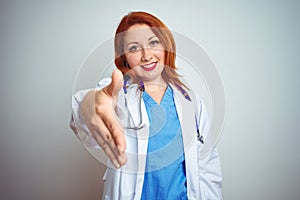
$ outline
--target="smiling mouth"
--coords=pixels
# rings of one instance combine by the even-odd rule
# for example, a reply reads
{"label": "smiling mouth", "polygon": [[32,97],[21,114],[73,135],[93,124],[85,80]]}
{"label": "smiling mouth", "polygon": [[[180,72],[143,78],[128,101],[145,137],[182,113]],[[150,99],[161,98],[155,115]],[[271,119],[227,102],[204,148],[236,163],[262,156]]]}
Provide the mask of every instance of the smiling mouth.
{"label": "smiling mouth", "polygon": [[151,63],[144,65],[140,66],[146,71],[151,71],[155,69],[156,67],[158,62],[151,62]]}

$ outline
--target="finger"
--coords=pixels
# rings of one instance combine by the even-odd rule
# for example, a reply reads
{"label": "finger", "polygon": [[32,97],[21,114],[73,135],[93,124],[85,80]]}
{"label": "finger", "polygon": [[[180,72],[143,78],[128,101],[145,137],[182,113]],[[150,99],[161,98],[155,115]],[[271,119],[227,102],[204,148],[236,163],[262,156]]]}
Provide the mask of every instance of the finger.
{"label": "finger", "polygon": [[118,152],[114,152],[111,148],[111,145],[110,145],[108,140],[103,140],[102,137],[97,134],[96,135],[95,137],[94,137],[99,144],[101,148],[116,168],[120,168],[122,163],[118,161],[118,157],[119,157],[116,153]]}
{"label": "finger", "polygon": [[[103,138],[102,138],[109,146],[111,151],[112,151],[120,165],[126,164],[124,162],[125,157],[126,157],[125,153],[126,143],[124,133],[117,127],[113,124],[109,125],[105,124],[105,122],[101,122],[103,123],[102,130],[103,134],[102,135]],[[121,143],[123,144],[119,144],[119,140]]]}
{"label": "finger", "polygon": [[108,128],[112,136],[112,138],[117,148],[120,153],[124,153],[126,149],[126,141],[125,137],[124,130],[120,128],[120,126],[117,121],[117,124],[112,122],[113,121],[105,121],[106,125]]}
{"label": "finger", "polygon": [[127,158],[126,157],[125,152],[120,152],[115,144],[115,143],[110,132],[102,120],[96,120],[99,122],[93,123],[93,124],[91,132],[99,145],[103,150],[107,156],[111,161],[116,168],[118,168],[126,163]]}
{"label": "finger", "polygon": [[108,95],[110,95],[112,97],[116,97],[119,92],[121,89],[123,85],[123,76],[121,71],[117,69],[118,70],[114,70],[112,74],[112,82],[105,88],[104,89]]}
{"label": "finger", "polygon": [[107,128],[111,135],[115,145],[120,153],[123,153],[126,149],[126,141],[124,131],[119,123],[117,116],[112,113],[115,111],[111,111],[113,112],[110,114],[106,113],[105,115],[100,115],[102,116],[102,120]]}

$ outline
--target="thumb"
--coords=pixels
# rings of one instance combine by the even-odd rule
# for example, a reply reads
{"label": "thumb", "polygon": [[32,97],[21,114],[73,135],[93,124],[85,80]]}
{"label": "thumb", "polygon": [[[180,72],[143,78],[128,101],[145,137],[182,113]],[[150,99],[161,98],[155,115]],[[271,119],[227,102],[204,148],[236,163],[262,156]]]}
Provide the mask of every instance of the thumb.
{"label": "thumb", "polygon": [[111,83],[106,88],[107,93],[112,97],[113,97],[117,96],[119,92],[123,86],[123,75],[121,71],[117,69],[118,70],[114,70],[111,77],[112,79]]}

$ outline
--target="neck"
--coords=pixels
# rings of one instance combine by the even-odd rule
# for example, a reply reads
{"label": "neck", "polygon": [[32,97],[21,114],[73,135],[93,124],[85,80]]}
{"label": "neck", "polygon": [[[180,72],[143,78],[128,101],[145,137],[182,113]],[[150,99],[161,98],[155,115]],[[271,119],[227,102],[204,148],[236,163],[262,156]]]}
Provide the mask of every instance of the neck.
{"label": "neck", "polygon": [[167,87],[167,83],[165,82],[161,83],[153,82],[149,82],[145,83],[145,89],[146,91],[152,98],[157,104],[161,104],[160,103],[163,97]]}
{"label": "neck", "polygon": [[162,79],[158,81],[147,81],[145,82],[144,80],[145,90],[148,92],[163,91],[166,89],[167,85],[167,83]]}

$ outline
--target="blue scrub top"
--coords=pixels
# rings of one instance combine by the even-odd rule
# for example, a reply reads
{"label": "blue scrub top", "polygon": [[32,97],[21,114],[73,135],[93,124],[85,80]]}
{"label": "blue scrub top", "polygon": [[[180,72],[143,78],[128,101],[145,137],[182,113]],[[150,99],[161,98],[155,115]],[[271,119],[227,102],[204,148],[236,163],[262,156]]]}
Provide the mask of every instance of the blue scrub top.
{"label": "blue scrub top", "polygon": [[182,132],[173,97],[173,92],[170,86],[168,86],[162,99],[159,105],[154,101],[150,95],[143,91],[143,98],[146,108],[150,124],[149,140],[148,145],[148,149],[146,161],[146,166],[141,200],[157,200],[162,199],[164,200],[169,199],[173,200],[182,199],[187,199],[187,190],[185,168],[184,149],[182,139]]}

